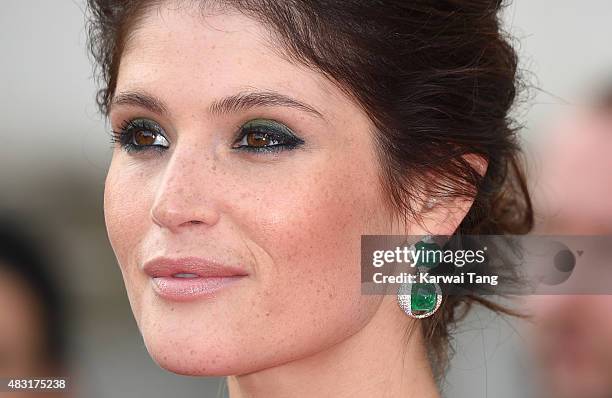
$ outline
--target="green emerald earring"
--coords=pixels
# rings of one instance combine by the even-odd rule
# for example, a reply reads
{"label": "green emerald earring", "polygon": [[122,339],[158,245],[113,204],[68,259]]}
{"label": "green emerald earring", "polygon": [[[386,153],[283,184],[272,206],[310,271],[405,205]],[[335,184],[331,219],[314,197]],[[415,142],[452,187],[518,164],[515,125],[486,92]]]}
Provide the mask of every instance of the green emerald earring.
{"label": "green emerald earring", "polygon": [[[397,300],[400,308],[409,316],[416,319],[421,319],[426,318],[434,314],[439,308],[442,302],[442,293],[438,284],[434,283],[402,283],[398,289]],[[426,236],[410,248],[415,252],[418,250],[439,250],[439,246],[433,240],[431,236]],[[436,266],[437,264],[429,262],[420,257],[420,261],[415,264],[418,272],[427,272],[427,270]]]}

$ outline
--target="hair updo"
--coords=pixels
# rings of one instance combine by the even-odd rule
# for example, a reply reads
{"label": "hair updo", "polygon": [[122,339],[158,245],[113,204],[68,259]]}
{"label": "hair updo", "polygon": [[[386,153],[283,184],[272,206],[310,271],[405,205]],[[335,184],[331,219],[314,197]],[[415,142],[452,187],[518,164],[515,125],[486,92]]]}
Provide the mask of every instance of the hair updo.
{"label": "hair updo", "polygon": [[[268,26],[288,57],[325,75],[362,107],[375,125],[374,135],[381,163],[381,184],[387,194],[387,203],[406,219],[419,220],[414,204],[429,197],[474,199],[473,205],[457,229],[456,234],[524,234],[533,227],[533,213],[520,160],[517,132],[509,113],[518,91],[517,56],[500,26],[501,0],[201,0],[188,3],[232,8]],[[102,113],[106,114],[116,86],[118,69],[125,41],[147,10],[160,5],[163,1],[139,0],[89,0],[89,48],[97,65],[102,88],[96,97]],[[440,309],[431,317],[420,321],[424,334],[433,355],[435,365],[444,365],[448,356],[449,329],[465,311],[458,311],[462,304],[467,310],[475,301],[497,311],[513,312],[481,297],[467,294],[446,297]],[[477,171],[464,155],[476,156],[487,160],[488,166],[483,176]]]}

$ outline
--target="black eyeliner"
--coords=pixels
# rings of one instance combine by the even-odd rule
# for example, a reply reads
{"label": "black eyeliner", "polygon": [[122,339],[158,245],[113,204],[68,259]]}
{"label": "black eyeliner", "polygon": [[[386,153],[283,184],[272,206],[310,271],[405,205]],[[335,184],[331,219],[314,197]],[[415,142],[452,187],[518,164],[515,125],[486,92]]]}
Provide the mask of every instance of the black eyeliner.
{"label": "black eyeliner", "polygon": [[114,144],[119,144],[127,153],[136,152],[140,152],[152,149],[158,152],[163,152],[168,148],[157,145],[143,146],[135,145],[132,141],[136,132],[144,130],[153,132],[155,134],[163,136],[166,141],[169,141],[163,129],[155,122],[151,120],[143,118],[138,118],[134,119],[127,119],[122,122],[118,130],[111,130],[111,142]]}
{"label": "black eyeliner", "polygon": [[234,149],[253,153],[276,153],[285,150],[293,150],[306,142],[298,137],[293,131],[283,124],[274,120],[268,119],[253,119],[240,126],[234,142],[238,142],[244,138],[249,133],[255,133],[264,134],[275,140],[284,142],[281,144],[259,147],[242,146],[234,147]]}

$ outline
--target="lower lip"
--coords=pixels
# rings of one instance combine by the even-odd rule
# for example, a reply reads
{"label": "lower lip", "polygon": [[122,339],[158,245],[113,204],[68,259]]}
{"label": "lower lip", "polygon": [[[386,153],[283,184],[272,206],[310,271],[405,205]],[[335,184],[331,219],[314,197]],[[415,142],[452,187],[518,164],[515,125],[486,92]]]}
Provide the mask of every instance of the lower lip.
{"label": "lower lip", "polygon": [[164,277],[157,277],[151,278],[153,287],[156,293],[163,298],[175,301],[188,301],[208,297],[214,297],[220,291],[235,283],[246,276],[227,276],[225,277],[206,277],[186,278]]}

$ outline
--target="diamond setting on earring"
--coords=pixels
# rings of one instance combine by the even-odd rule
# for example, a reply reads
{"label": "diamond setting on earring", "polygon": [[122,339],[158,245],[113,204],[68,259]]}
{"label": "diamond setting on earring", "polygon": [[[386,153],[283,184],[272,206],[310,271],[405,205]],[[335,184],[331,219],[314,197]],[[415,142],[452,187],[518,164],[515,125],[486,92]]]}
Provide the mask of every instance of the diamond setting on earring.
{"label": "diamond setting on earring", "polygon": [[434,283],[403,283],[398,289],[397,300],[400,307],[408,316],[418,319],[426,318],[430,316],[438,310],[442,302],[442,293],[440,287]]}

